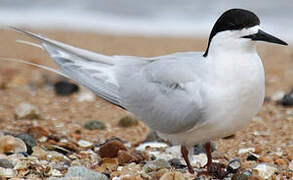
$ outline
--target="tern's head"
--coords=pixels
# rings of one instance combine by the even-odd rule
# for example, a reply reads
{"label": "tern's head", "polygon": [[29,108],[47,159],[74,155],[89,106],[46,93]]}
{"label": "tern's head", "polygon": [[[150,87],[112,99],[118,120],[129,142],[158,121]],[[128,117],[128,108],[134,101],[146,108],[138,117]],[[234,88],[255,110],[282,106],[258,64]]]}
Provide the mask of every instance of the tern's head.
{"label": "tern's head", "polygon": [[229,50],[233,51],[249,49],[253,49],[255,46],[255,41],[264,41],[272,43],[275,43],[283,45],[287,45],[287,43],[261,30],[260,26],[260,21],[258,17],[252,12],[247,10],[241,9],[230,9],[222,14],[216,22],[210,34],[208,46],[204,55],[206,57],[212,51],[229,51]]}

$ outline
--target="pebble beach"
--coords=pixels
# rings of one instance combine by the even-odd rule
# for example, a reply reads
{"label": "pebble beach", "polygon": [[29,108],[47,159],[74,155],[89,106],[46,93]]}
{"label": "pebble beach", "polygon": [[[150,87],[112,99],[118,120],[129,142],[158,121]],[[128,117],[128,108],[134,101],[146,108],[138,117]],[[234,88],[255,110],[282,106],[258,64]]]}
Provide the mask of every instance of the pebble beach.
{"label": "pebble beach", "polygon": [[[199,146],[195,147],[192,163],[196,173],[190,175],[181,156],[179,146],[171,144],[160,139],[145,125],[135,117],[122,109],[113,105],[98,97],[86,89],[56,74],[31,66],[18,63],[0,60],[0,178],[5,179],[99,179],[132,180],[150,179],[171,180],[194,179],[198,180],[209,179],[226,179],[237,180],[252,179],[256,180],[269,179],[293,179],[293,90],[293,50],[289,41],[289,46],[285,47],[262,43],[258,43],[258,51],[263,61],[266,77],[266,99],[260,112],[254,117],[249,125],[236,133],[232,136],[213,140],[214,149],[213,154],[214,169],[207,175],[201,175],[207,160],[203,149]],[[31,31],[42,34],[51,38],[71,45],[107,55],[127,55],[151,57],[182,51],[204,51],[207,44],[206,38],[155,37],[110,35],[72,31],[41,31],[32,29]],[[16,42],[17,39],[31,40],[9,29],[0,29],[0,56],[21,59],[55,68],[58,68],[41,49]],[[68,92],[59,92],[57,82],[65,82],[70,86]]]}

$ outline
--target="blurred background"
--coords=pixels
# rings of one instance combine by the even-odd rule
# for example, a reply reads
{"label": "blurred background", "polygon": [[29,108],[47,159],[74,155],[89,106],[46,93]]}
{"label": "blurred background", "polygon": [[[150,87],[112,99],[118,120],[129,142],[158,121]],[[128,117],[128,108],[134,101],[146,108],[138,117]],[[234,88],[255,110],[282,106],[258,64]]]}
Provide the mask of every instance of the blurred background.
{"label": "blurred background", "polygon": [[219,1],[213,0],[122,0],[45,0],[0,0],[0,26],[25,26],[33,28],[43,29],[80,30],[88,32],[107,33],[123,35],[148,35],[198,37],[199,36],[208,35],[213,24],[220,14],[230,8],[245,8],[253,11],[259,16],[262,22],[262,26],[269,32],[276,34],[285,39],[293,39],[292,30],[293,32],[293,4],[291,0],[284,0],[280,1],[270,0],[259,0],[255,1],[247,0],[240,1],[228,0],[223,0]]}

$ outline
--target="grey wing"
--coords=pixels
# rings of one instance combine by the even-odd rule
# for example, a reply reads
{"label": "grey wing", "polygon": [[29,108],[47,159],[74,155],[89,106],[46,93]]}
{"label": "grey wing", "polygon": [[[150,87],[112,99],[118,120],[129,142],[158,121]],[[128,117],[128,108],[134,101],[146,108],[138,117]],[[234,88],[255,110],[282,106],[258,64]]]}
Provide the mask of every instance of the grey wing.
{"label": "grey wing", "polygon": [[71,79],[90,89],[92,91],[97,95],[105,99],[114,104],[122,107],[120,102],[119,91],[118,92],[119,86],[115,78],[115,63],[114,58],[74,47],[65,44],[33,33],[14,28],[15,30],[31,37],[41,43],[42,47],[49,55],[59,66],[62,74],[64,74]]}
{"label": "grey wing", "polygon": [[118,80],[120,84],[120,88],[121,102],[128,110],[136,115],[144,122],[153,129],[162,133],[170,134],[179,133],[190,129],[204,122],[204,112],[203,97],[204,99],[203,83],[200,77],[193,73],[189,64],[179,63],[175,59],[167,62],[158,61],[145,65],[141,71],[135,71],[137,67],[127,68],[128,71],[121,71]]}

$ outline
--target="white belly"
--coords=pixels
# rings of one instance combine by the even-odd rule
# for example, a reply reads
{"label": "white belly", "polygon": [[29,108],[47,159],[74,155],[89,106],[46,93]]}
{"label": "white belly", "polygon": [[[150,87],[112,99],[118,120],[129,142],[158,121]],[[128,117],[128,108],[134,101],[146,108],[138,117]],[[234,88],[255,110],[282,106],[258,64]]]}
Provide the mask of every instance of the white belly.
{"label": "white belly", "polygon": [[233,134],[240,129],[246,126],[259,110],[263,103],[265,92],[264,73],[262,64],[260,60],[249,66],[253,68],[246,69],[242,67],[238,69],[228,69],[226,73],[221,72],[218,74],[224,74],[224,77],[218,76],[214,83],[212,83],[213,86],[209,87],[207,91],[207,105],[205,121],[203,124],[194,127],[188,131],[176,134],[158,134],[162,137],[167,139],[176,144],[183,144],[190,146],[200,143],[206,142],[214,138],[228,136]]}

